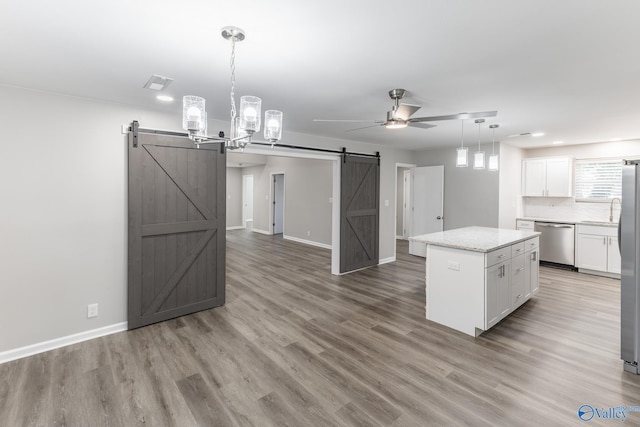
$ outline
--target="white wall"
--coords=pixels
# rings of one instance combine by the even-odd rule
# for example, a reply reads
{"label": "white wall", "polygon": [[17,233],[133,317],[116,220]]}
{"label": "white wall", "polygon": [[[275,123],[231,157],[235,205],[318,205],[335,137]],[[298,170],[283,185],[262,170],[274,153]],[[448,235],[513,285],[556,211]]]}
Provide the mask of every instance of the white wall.
{"label": "white wall", "polygon": [[254,229],[270,232],[269,223],[272,210],[271,190],[272,184],[271,173],[285,173],[284,236],[291,237],[330,246],[332,234],[332,207],[329,200],[332,196],[332,176],[333,166],[331,161],[272,156],[266,156],[266,164],[242,169],[242,174],[254,174]]}
{"label": "white wall", "polygon": [[242,227],[242,169],[235,167],[227,167],[226,194],[226,227]]}
{"label": "white wall", "polygon": [[[420,166],[427,166],[444,165],[444,229],[447,230],[470,226],[476,226],[497,227],[499,219],[499,172],[484,170],[474,170],[473,167],[459,168],[455,166],[456,152],[455,147],[416,152],[411,163],[416,163]],[[473,147],[469,152],[472,161]]]}
{"label": "white wall", "polygon": [[[0,192],[2,199],[0,210],[0,257],[0,353],[35,344],[126,322],[127,256],[127,148],[125,135],[121,135],[121,126],[137,119],[143,128],[181,130],[180,106],[176,106],[174,114],[164,114],[128,106],[0,85],[0,122],[3,152],[0,158]],[[381,152],[380,258],[395,257],[394,205],[396,162],[409,162],[411,152],[382,148],[367,144],[285,132],[283,143],[338,149],[344,146],[350,151]],[[87,304],[99,303],[99,317],[87,319]],[[228,129],[228,123],[209,119],[209,129]]]}
{"label": "white wall", "polygon": [[515,228],[515,222],[517,217],[521,216],[522,212],[521,182],[523,150],[500,142],[499,187],[499,217],[498,224],[499,228],[506,228],[511,229]]}
{"label": "white wall", "polygon": [[[0,212],[0,296],[0,352],[126,321],[127,243],[127,137],[121,133],[121,125],[138,119],[144,127],[180,129],[180,117],[163,115],[125,106],[8,87],[0,85],[0,110],[2,149],[0,160],[1,205]],[[99,303],[99,317],[87,319],[87,304]]]}

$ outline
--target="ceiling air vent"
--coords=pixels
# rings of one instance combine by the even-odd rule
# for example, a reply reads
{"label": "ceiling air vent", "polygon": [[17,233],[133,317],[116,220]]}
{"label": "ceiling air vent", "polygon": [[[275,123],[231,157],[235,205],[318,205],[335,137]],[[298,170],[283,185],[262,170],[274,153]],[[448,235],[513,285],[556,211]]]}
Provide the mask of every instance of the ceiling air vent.
{"label": "ceiling air vent", "polygon": [[165,77],[158,75],[152,75],[143,87],[149,89],[159,91],[165,90],[173,80],[172,78]]}

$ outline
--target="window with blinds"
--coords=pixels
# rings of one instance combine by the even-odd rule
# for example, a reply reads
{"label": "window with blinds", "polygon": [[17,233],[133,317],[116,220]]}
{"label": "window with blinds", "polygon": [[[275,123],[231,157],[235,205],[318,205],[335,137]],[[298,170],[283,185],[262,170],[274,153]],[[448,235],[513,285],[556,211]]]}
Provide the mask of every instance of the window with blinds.
{"label": "window with blinds", "polygon": [[606,202],[615,197],[621,197],[622,171],[622,159],[592,160],[576,160],[575,165],[575,197],[577,201],[599,201]]}

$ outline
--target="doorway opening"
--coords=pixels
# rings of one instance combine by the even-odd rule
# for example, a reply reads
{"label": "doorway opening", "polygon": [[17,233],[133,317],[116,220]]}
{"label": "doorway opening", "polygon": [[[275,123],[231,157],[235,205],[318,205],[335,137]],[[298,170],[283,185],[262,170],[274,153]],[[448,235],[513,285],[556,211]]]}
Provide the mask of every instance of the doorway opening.
{"label": "doorway opening", "polygon": [[285,177],[285,173],[271,173],[271,180],[273,184],[271,190],[272,191],[271,198],[273,202],[272,221],[272,235],[283,235],[284,231],[284,217]]}
{"label": "doorway opening", "polygon": [[[413,164],[396,163],[396,193],[395,201],[396,205],[395,226],[395,235],[397,240],[402,240],[407,239],[412,235],[411,232],[411,173],[412,169],[417,166]],[[393,258],[397,258],[398,245],[395,245],[396,251]],[[400,246],[401,249],[406,246]]]}

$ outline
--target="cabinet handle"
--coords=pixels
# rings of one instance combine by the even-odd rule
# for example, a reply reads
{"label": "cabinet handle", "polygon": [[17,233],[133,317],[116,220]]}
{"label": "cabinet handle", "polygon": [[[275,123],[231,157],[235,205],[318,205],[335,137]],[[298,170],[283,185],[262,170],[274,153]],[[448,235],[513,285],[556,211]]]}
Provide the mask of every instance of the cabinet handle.
{"label": "cabinet handle", "polygon": [[518,299],[522,298],[522,294],[520,294],[515,298]]}
{"label": "cabinet handle", "polygon": [[520,267],[522,268],[518,268],[517,271],[518,272],[525,270],[524,269],[524,267]]}
{"label": "cabinet handle", "polygon": [[499,259],[504,257],[505,255],[506,254],[502,254],[497,257]]}
{"label": "cabinet handle", "polygon": [[519,252],[523,249],[516,249],[516,252]]}
{"label": "cabinet handle", "polygon": [[531,259],[532,261],[536,261],[537,259],[537,251],[534,251],[532,254]]}
{"label": "cabinet handle", "polygon": [[607,239],[605,236],[604,239],[603,244],[606,245],[607,243]]}
{"label": "cabinet handle", "polygon": [[609,238],[609,243],[610,247],[612,243],[612,239],[610,236]]}

